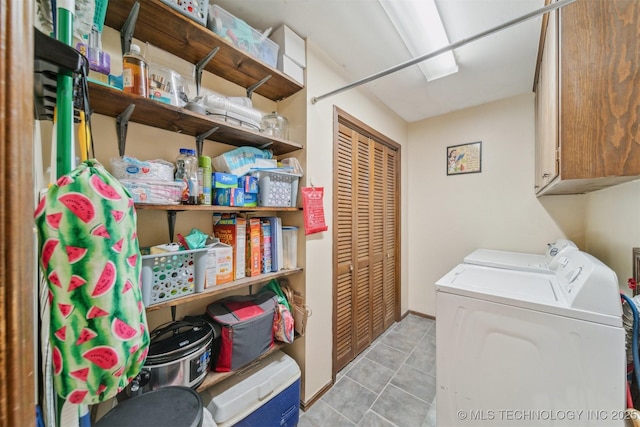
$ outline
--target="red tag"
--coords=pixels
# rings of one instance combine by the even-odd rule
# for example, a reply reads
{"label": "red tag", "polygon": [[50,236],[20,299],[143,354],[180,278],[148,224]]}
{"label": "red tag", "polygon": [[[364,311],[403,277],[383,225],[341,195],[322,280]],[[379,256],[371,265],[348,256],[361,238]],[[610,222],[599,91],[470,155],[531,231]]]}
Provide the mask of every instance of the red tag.
{"label": "red tag", "polygon": [[323,197],[324,191],[323,187],[302,187],[301,191],[303,199],[304,222],[305,228],[305,235],[326,231],[328,227],[325,222],[323,203]]}

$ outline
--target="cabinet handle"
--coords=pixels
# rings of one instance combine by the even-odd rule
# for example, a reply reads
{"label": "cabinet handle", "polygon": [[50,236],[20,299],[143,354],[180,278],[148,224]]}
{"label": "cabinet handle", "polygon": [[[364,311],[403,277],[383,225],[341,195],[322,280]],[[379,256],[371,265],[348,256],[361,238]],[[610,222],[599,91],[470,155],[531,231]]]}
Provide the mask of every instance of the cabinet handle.
{"label": "cabinet handle", "polygon": [[542,178],[547,178],[551,176],[551,174],[549,173],[544,173],[542,176]]}

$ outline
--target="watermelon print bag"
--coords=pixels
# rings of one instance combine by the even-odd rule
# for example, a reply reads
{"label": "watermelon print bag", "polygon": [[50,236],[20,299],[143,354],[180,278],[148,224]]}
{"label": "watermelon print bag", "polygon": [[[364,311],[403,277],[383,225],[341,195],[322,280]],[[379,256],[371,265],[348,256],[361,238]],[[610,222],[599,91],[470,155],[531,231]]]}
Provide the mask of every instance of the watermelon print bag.
{"label": "watermelon print bag", "polygon": [[149,336],[140,287],[141,259],[136,230],[136,214],[133,202],[128,191],[95,160],[88,160],[58,180],[49,190],[36,209],[35,220],[39,234],[39,261],[42,273],[47,280],[51,316],[50,340],[52,349],[54,373],[54,386],[59,396],[74,404],[95,404],[115,396],[138,374],[148,352]]}

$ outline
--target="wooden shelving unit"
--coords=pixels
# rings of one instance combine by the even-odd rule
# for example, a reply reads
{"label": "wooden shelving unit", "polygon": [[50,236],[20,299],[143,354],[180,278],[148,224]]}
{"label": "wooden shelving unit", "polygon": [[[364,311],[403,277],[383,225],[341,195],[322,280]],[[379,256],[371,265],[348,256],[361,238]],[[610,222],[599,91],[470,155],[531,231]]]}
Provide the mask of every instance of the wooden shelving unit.
{"label": "wooden shelving unit", "polygon": [[213,128],[219,128],[206,139],[235,146],[249,146],[272,150],[275,155],[280,155],[303,149],[302,145],[294,142],[266,135],[260,132],[236,125],[214,118],[216,116],[206,116],[185,109],[133,94],[128,94],[114,88],[101,84],[89,82],[89,94],[92,110],[96,113],[116,117],[133,104],[135,107],[129,120],[138,123],[170,131],[193,136],[201,135]]}
{"label": "wooden shelving unit", "polygon": [[[158,0],[138,0],[141,5],[134,34],[135,38],[161,48],[194,64],[206,57],[216,47],[221,47],[218,52],[204,69],[247,89],[270,74],[271,78],[257,89],[256,93],[274,101],[281,100],[301,90],[303,86],[278,70],[250,56],[210,30],[174,10]],[[119,0],[109,2],[106,16],[105,25],[121,30],[136,0]]]}
{"label": "wooden shelving unit", "polygon": [[303,271],[302,267],[293,269],[281,270],[277,272],[262,274],[258,276],[248,277],[223,284],[210,287],[200,293],[196,293],[146,307],[147,312],[158,310],[164,308],[182,304],[206,298],[210,298],[226,292],[259,284],[263,284],[269,282],[270,280],[288,276]]}

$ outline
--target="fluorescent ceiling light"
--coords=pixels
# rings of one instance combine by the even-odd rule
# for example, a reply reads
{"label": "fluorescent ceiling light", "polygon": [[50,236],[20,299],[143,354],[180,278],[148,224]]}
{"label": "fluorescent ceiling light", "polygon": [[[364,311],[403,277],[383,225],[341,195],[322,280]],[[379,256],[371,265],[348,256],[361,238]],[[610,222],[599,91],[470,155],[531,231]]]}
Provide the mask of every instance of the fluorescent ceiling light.
{"label": "fluorescent ceiling light", "polygon": [[[434,0],[378,0],[413,57],[415,58],[435,51],[450,44]],[[429,82],[433,80],[458,72],[458,66],[451,50],[435,57],[417,64]]]}

